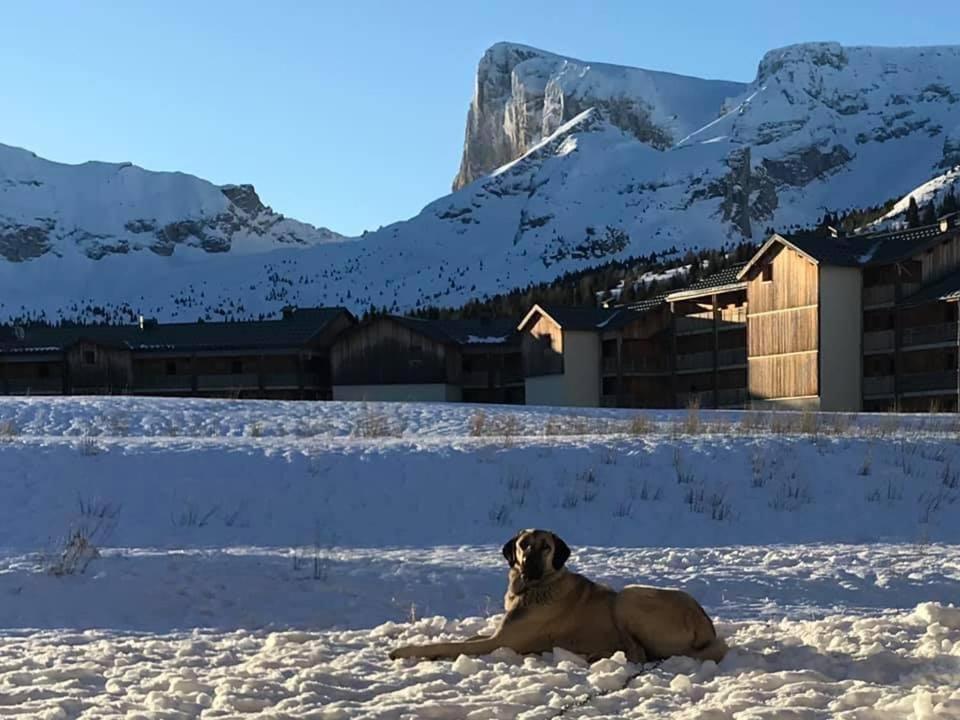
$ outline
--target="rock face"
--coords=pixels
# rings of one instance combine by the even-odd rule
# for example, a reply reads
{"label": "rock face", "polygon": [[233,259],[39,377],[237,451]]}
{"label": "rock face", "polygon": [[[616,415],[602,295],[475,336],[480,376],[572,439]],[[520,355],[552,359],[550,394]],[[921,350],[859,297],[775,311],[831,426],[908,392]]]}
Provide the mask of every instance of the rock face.
{"label": "rock face", "polygon": [[479,63],[474,96],[468,112],[463,155],[460,169],[452,185],[455,190],[522,155],[561,126],[588,109],[594,108],[613,125],[629,133],[639,141],[663,150],[716,117],[724,101],[741,93],[745,87],[743,83],[707,80],[633,68],[575,60],[521,45],[500,42],[489,49]]}
{"label": "rock face", "polygon": [[52,163],[24,150],[0,145],[0,256],[11,263],[34,259],[49,253],[62,257],[78,253],[95,260],[111,255],[147,250],[162,256],[170,256],[178,246],[191,247],[211,253],[265,251],[275,247],[306,246],[343,239],[334,232],[289,220],[263,204],[252,185],[229,185],[221,187],[182,173],[150,172],[130,164],[86,163],[77,166]]}
{"label": "rock face", "polygon": [[425,305],[453,306],[616,259],[761,239],[769,228],[784,230],[816,222],[824,213],[871,206],[917,191],[924,195],[954,186],[960,157],[960,47],[874,48],[812,43],[772,50],[760,60],[756,78],[749,84],[725,83],[579,61],[515,45],[495,45],[480,61],[457,190],[428,204],[419,214],[350,242],[325,242],[336,235],[282,218],[263,205],[251,186],[217,186],[179,174],[150,173],[128,165],[59,166],[0,145],[0,255],[16,262],[0,261],[0,318],[43,309],[48,317],[133,317],[140,311],[159,318],[234,317],[276,311],[284,305],[343,304],[361,312],[373,305],[401,311]]}

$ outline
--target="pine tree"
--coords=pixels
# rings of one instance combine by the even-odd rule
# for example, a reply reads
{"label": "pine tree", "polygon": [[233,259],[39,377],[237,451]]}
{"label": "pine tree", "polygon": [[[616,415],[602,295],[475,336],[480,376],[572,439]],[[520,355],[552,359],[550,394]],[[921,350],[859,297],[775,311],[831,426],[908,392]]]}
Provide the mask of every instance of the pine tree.
{"label": "pine tree", "polygon": [[912,195],[909,201],[906,217],[907,224],[909,228],[914,228],[920,226],[920,221],[919,210],[916,201]]}
{"label": "pine tree", "polygon": [[920,221],[920,225],[934,225],[937,221],[937,212],[935,199],[932,199],[924,208]]}

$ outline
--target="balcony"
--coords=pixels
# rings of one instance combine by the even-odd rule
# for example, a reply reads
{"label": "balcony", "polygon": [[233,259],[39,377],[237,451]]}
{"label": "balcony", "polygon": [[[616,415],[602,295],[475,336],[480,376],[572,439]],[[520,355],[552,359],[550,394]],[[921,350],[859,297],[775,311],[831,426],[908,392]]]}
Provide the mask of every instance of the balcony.
{"label": "balcony", "polygon": [[957,345],[957,323],[941,323],[936,324],[905,328],[902,332],[902,347],[906,347],[941,345]]}
{"label": "balcony", "polygon": [[[661,356],[652,355],[646,356],[625,356],[621,358],[620,366],[622,374],[666,374],[670,372],[667,359]],[[618,371],[616,357],[604,357],[603,362],[603,371],[605,375],[616,375]]]}
{"label": "balcony", "polygon": [[[713,369],[714,355],[713,351],[677,355],[677,372],[708,371]],[[726,368],[747,365],[747,353],[745,348],[733,348],[717,351],[717,368]]]}
{"label": "balcony", "polygon": [[63,390],[63,379],[58,377],[48,377],[50,378],[9,379],[5,381],[0,381],[0,389],[9,395],[39,395],[62,394]]}
{"label": "balcony", "polygon": [[[713,332],[714,326],[714,311],[704,311],[694,314],[677,316],[675,320],[676,335],[686,335]],[[727,309],[722,309],[718,314],[718,321],[717,330],[721,332],[728,330],[743,329],[747,322],[747,310],[745,306]]]}
{"label": "balcony", "polygon": [[[717,408],[737,408],[746,407],[748,400],[748,393],[746,388],[727,388],[716,391]],[[714,394],[712,390],[689,393],[678,393],[676,397],[677,407],[682,408],[690,407],[693,403],[702,408],[712,408],[714,404]]]}
{"label": "balcony", "polygon": [[956,393],[958,386],[958,375],[956,370],[902,375],[899,379],[899,392],[906,393],[940,391]]}
{"label": "balcony", "polygon": [[884,331],[865,332],[863,336],[863,347],[864,353],[869,353],[892,352],[894,348],[895,330],[882,330]]}
{"label": "balcony", "polygon": [[230,390],[257,389],[259,386],[259,379],[257,373],[239,373],[235,374],[213,375],[197,375],[197,386],[198,390]]}
{"label": "balcony", "polygon": [[864,397],[891,396],[894,392],[894,376],[878,376],[876,377],[864,377],[862,383],[863,393]]}
{"label": "balcony", "polygon": [[[301,376],[295,373],[271,373],[263,375],[263,387],[271,389],[297,389],[301,387]],[[314,388],[319,386],[319,377],[313,374],[305,373],[302,376],[302,381],[303,387]]]}
{"label": "balcony", "polygon": [[[877,285],[863,288],[862,295],[862,304],[865,309],[870,308],[881,307],[893,305],[896,299],[896,284],[889,284]],[[920,283],[901,283],[901,297],[904,298],[908,297],[920,289]]]}
{"label": "balcony", "polygon": [[492,387],[495,388],[523,384],[524,380],[523,373],[519,370],[492,370],[494,371],[485,370],[463,371],[461,381],[463,387],[476,389]]}
{"label": "balcony", "polygon": [[138,377],[134,383],[134,392],[166,391],[167,392],[190,392],[192,389],[192,376],[188,375],[161,375],[155,376]]}

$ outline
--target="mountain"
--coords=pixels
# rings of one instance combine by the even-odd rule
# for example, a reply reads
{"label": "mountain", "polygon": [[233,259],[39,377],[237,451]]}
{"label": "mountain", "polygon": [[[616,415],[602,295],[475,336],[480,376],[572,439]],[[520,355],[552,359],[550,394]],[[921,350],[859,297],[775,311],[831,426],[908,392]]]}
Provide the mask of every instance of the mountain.
{"label": "mountain", "polygon": [[163,256],[170,256],[178,246],[196,248],[209,253],[236,252],[258,252],[282,246],[306,246],[343,239],[338,234],[285,218],[262,203],[252,185],[227,185],[219,187],[184,173],[151,172],[128,163],[87,162],[76,166],[51,162],[22,149],[0,145],[0,257],[13,262],[34,259],[49,254],[61,258],[79,254],[95,261],[111,254],[124,254],[145,250]]}
{"label": "mountain", "polygon": [[511,43],[497,43],[485,53],[478,66],[475,91],[468,113],[462,164],[452,187],[456,190],[520,156],[588,108],[599,110],[613,124],[642,142],[663,150],[713,119],[726,100],[743,93],[744,83],[705,80],[667,73],[606,64],[590,63]]}
{"label": "mountain", "polygon": [[[515,45],[497,44],[480,60],[456,191],[429,204],[418,215],[351,241],[327,242],[325,234],[274,233],[284,219],[259,236],[245,225],[230,237],[230,252],[212,253],[231,218],[251,215],[224,193],[235,192],[190,178],[190,203],[174,204],[168,194],[139,183],[103,182],[97,195],[44,193],[8,159],[33,157],[19,150],[0,153],[0,216],[39,230],[18,230],[5,255],[31,259],[16,263],[0,261],[0,317],[43,312],[46,317],[127,317],[138,312],[163,318],[234,317],[277,311],[282,304],[343,304],[360,311],[372,305],[404,310],[426,305],[458,305],[467,300],[558,277],[565,272],[635,255],[711,247],[815,223],[826,212],[874,206],[911,192],[960,162],[960,47],[882,48],[809,43],[773,50],[761,59],[754,81],[744,85],[582,62]],[[93,236],[108,218],[112,232],[127,239],[127,254],[83,252],[69,230],[78,225]],[[59,219],[46,238],[50,251],[28,251],[47,218]],[[169,257],[156,256],[157,230],[172,225],[182,243],[158,243]],[[121,177],[132,169],[92,164],[88,171]],[[180,213],[203,219],[200,229],[177,225]],[[139,234],[125,227],[140,218],[153,228]],[[82,242],[102,249],[115,241],[84,237]],[[255,202],[253,217],[273,218]],[[47,198],[32,210],[30,197]]]}

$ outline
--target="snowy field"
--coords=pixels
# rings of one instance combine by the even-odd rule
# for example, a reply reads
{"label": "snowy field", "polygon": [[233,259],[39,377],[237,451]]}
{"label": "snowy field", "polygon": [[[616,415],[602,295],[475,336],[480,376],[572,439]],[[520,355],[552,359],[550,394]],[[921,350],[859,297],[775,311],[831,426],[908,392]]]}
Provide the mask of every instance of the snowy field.
{"label": "snowy field", "polygon": [[[606,717],[731,719],[790,718],[960,718],[960,546],[960,423],[952,416],[819,416],[792,414],[583,411],[455,406],[67,398],[0,401],[0,717],[61,718],[503,718]],[[485,658],[415,664],[386,658],[395,644],[476,634],[495,623],[506,581],[500,547],[519,527],[553,528],[574,548],[569,567],[617,587],[633,582],[683,587],[703,602],[733,649],[719,666],[678,659],[642,669],[615,658],[588,665],[564,652],[524,658],[503,650]]]}

